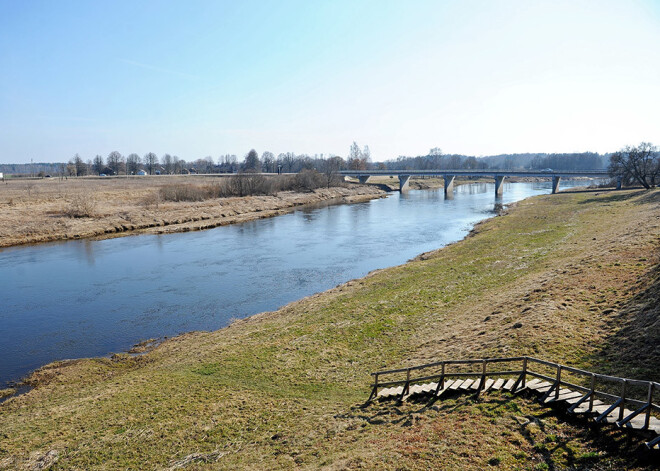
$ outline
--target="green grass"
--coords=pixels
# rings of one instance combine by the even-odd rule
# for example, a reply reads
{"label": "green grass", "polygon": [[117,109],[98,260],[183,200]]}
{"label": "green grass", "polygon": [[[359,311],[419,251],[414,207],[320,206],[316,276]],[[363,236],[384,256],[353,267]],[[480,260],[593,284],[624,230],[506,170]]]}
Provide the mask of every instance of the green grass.
{"label": "green grass", "polygon": [[[188,457],[189,469],[289,469],[294,468],[461,469],[529,469],[549,463],[557,469],[575,465],[590,453],[598,453],[598,462],[617,467],[631,450],[617,445],[618,434],[597,438],[578,424],[564,422],[528,400],[489,396],[477,402],[458,397],[427,407],[417,404],[360,406],[369,393],[370,371],[415,364],[435,359],[529,354],[598,371],[602,351],[625,340],[617,337],[636,320],[633,313],[624,325],[612,322],[647,286],[658,259],[658,226],[649,230],[648,221],[657,221],[659,192],[620,192],[625,198],[612,199],[609,193],[559,194],[522,201],[509,214],[484,222],[473,236],[408,264],[388,269],[268,313],[239,321],[220,331],[191,333],[167,341],[144,356],[80,361],[41,372],[42,383],[28,394],[0,405],[0,469],[17,469],[51,450],[57,450],[60,458],[51,469],[162,469]],[[610,373],[628,373],[632,358],[625,364],[609,363]],[[653,364],[637,365],[637,375],[658,374]],[[644,462],[632,462],[632,468],[644,469]],[[530,416],[537,420],[523,426]],[[606,306],[615,310],[603,315]]]}

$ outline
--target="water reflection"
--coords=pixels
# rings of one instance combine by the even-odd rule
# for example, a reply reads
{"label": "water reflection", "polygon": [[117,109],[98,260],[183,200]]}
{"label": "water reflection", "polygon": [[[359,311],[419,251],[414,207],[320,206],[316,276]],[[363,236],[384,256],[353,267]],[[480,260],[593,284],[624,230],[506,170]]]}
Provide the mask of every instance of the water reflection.
{"label": "water reflection", "polygon": [[97,241],[74,241],[0,250],[0,281],[3,287],[3,308],[0,313],[0,384],[56,359],[103,355],[124,350],[142,339],[175,335],[184,331],[217,329],[227,324],[232,317],[239,318],[278,307],[296,299],[330,288],[375,269],[403,263],[421,253],[461,239],[476,222],[502,209],[505,204],[531,195],[550,192],[550,184],[506,184],[502,198],[494,199],[494,184],[480,183],[455,187],[454,200],[445,199],[443,189],[391,194],[388,198],[352,205],[321,205],[281,216],[198,232],[163,235],[145,235]]}

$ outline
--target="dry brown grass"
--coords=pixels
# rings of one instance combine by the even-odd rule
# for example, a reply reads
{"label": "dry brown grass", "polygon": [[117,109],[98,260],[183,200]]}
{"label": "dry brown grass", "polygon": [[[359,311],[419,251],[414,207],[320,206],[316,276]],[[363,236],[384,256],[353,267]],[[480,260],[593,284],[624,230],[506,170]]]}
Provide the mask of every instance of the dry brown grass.
{"label": "dry brown grass", "polygon": [[226,177],[214,176],[148,176],[150,177],[83,178],[28,180],[9,180],[0,186],[0,247],[49,241],[95,237],[110,237],[129,234],[137,231],[157,233],[197,230],[280,214],[302,204],[313,203],[335,198],[354,200],[384,197],[384,192],[369,186],[352,186],[348,188],[319,189],[312,192],[281,192],[268,196],[226,197],[218,192],[207,190],[226,186]]}

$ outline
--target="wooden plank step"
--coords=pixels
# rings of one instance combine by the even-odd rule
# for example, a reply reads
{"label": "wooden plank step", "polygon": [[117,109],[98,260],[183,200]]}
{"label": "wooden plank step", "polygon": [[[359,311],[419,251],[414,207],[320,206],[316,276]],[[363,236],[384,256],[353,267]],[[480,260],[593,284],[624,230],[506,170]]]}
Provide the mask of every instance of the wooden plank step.
{"label": "wooden plank step", "polygon": [[[563,400],[570,405],[572,405],[578,402],[584,395],[583,393],[579,393],[579,395],[574,397],[567,397],[567,398]],[[584,401],[588,403],[588,399]]]}
{"label": "wooden plank step", "polygon": [[[638,430],[644,429],[645,422],[645,418],[643,413],[630,420],[621,427],[628,428]],[[648,430],[654,431],[656,434],[660,435],[660,420],[653,417],[651,417],[649,422],[649,426]]]}
{"label": "wooden plank step", "polygon": [[601,414],[606,411],[610,406],[611,408],[611,404],[608,404],[604,403],[598,405],[594,404],[593,411],[594,412],[600,415]]}
{"label": "wooden plank step", "polygon": [[515,384],[515,380],[514,379],[510,379],[503,385],[502,389],[509,391],[510,391],[514,384]]}
{"label": "wooden plank step", "polygon": [[496,390],[500,390],[502,387],[505,381],[503,378],[498,378],[491,387],[491,389]]}
{"label": "wooden plank step", "polygon": [[458,379],[460,380],[456,380],[449,389],[453,390],[457,390],[462,384],[465,381]]}
{"label": "wooden plank step", "polygon": [[489,378],[489,379],[486,380],[484,387],[482,391],[485,392],[486,392],[494,385],[495,381],[495,380]]}
{"label": "wooden plank step", "polygon": [[388,397],[391,393],[391,391],[395,388],[385,388],[378,391],[377,396],[378,397]]}
{"label": "wooden plank step", "polygon": [[541,380],[537,378],[531,378],[533,379],[526,380],[525,383],[525,387],[530,389],[534,389],[534,386],[537,384],[541,382]]}
{"label": "wooden plank step", "polygon": [[475,391],[479,390],[481,383],[481,378],[474,380],[473,384],[470,387],[470,389]]}
{"label": "wooden plank step", "polygon": [[537,382],[530,385],[528,383],[527,387],[532,390],[536,392],[542,393],[546,391],[550,386],[551,388],[551,383],[547,382],[548,381],[537,380]]}
{"label": "wooden plank step", "polygon": [[575,399],[575,402],[581,398],[582,394],[578,392],[567,389],[562,388],[559,392],[559,396],[555,399],[555,395],[551,394],[549,398],[548,398],[543,402],[546,404],[554,402],[563,402],[571,399]]}
{"label": "wooden plank step", "polygon": [[552,386],[552,384],[545,382],[543,384],[538,386],[535,390],[537,393],[541,394],[545,394]]}
{"label": "wooden plank step", "polygon": [[410,387],[408,394],[405,395],[403,399],[405,402],[409,398],[415,396],[425,395],[435,391],[436,386],[437,388],[437,383],[426,383],[421,385],[417,384]]}
{"label": "wooden plank step", "polygon": [[475,381],[471,379],[466,379],[461,385],[459,389],[464,390],[468,390],[473,383]]}
{"label": "wooden plank step", "polygon": [[438,383],[434,382],[430,383],[428,383],[422,386],[422,390],[424,394],[428,394],[434,392],[436,390]]}
{"label": "wooden plank step", "polygon": [[386,388],[382,390],[378,393],[378,397],[381,398],[385,398],[400,395],[403,391],[403,386],[399,386],[399,387]]}
{"label": "wooden plank step", "polygon": [[[602,419],[601,423],[614,423],[618,421],[619,415],[619,407],[615,408],[612,412]],[[629,410],[624,408],[623,418],[624,416],[624,418],[631,413],[633,412]]]}
{"label": "wooden plank step", "polygon": [[[589,407],[589,401],[587,398],[587,400],[573,411],[575,413],[589,413],[588,409]],[[594,407],[593,413],[596,413],[596,407],[601,407],[605,404],[601,401],[596,399],[593,401]],[[601,412],[607,409],[610,406],[606,406]]]}
{"label": "wooden plank step", "polygon": [[450,389],[453,384],[456,381],[454,380],[445,380],[443,388],[439,391],[438,392],[437,396],[439,397],[449,389]]}

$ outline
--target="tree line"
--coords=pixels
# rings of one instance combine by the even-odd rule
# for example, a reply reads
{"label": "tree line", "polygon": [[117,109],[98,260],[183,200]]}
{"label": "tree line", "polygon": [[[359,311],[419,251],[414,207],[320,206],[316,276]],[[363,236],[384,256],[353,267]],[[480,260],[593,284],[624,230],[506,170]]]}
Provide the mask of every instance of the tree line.
{"label": "tree line", "polygon": [[304,170],[315,170],[322,174],[336,173],[341,170],[410,170],[451,169],[480,170],[495,169],[518,170],[533,170],[550,169],[562,171],[601,169],[610,168],[612,174],[625,175],[626,184],[635,181],[641,184],[655,185],[658,178],[654,170],[657,166],[657,149],[649,143],[643,143],[636,147],[630,146],[610,154],[600,154],[592,152],[572,153],[537,153],[503,154],[483,157],[458,154],[444,154],[440,148],[431,148],[426,156],[400,156],[396,159],[373,162],[368,146],[361,147],[353,142],[346,157],[318,154],[313,156],[289,152],[276,155],[268,150],[260,154],[252,148],[241,160],[235,154],[225,154],[215,158],[210,156],[190,161],[166,153],[160,156],[152,152],[147,153],[142,156],[132,153],[125,156],[116,150],[105,156],[97,155],[92,159],[85,160],[77,153],[67,164],[0,164],[0,170],[10,174],[33,174],[38,168],[39,174],[54,173],[71,176],[100,175],[136,175],[143,172],[147,174],[197,174],[250,172],[281,173],[298,173]]}

